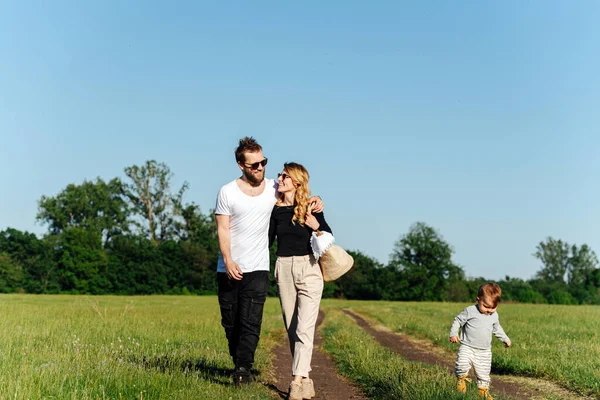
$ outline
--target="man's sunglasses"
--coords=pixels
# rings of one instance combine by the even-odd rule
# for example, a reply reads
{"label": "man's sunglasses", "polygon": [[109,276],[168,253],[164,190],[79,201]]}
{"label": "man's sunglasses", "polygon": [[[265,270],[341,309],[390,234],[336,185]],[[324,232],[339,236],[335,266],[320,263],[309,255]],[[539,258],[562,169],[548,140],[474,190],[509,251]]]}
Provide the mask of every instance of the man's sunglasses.
{"label": "man's sunglasses", "polygon": [[268,159],[266,158],[261,161],[255,163],[249,164],[247,163],[243,163],[246,167],[250,168],[253,170],[257,170],[260,164],[263,168],[264,167],[267,165]]}

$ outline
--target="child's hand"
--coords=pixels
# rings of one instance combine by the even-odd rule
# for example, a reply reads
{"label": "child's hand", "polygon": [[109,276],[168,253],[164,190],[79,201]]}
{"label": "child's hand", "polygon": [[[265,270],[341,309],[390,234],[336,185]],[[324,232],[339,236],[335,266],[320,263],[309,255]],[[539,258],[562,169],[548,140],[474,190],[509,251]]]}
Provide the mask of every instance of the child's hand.
{"label": "child's hand", "polygon": [[458,336],[452,336],[449,338],[450,342],[455,343],[459,343],[460,341]]}
{"label": "child's hand", "polygon": [[511,342],[509,341],[507,342],[504,343],[504,344],[506,348],[510,347],[511,346]]}

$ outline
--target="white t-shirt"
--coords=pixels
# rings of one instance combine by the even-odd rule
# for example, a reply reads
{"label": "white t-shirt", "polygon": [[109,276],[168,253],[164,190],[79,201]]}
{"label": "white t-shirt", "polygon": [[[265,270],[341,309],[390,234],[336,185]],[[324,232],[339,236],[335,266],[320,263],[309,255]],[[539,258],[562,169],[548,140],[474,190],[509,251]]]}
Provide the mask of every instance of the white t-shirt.
{"label": "white t-shirt", "polygon": [[[223,186],[219,191],[214,214],[230,216],[230,234],[231,256],[244,273],[256,271],[269,271],[269,259],[268,236],[270,217],[276,201],[276,182],[271,179],[265,179],[265,188],[262,194],[257,196],[250,196],[242,192],[235,180]],[[217,272],[226,272],[222,255],[219,250]]]}

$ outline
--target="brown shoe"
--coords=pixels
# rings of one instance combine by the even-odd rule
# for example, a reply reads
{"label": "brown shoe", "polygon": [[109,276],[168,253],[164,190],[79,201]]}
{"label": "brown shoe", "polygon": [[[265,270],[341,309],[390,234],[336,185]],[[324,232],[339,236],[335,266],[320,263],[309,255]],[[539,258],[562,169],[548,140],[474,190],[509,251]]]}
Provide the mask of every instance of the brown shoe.
{"label": "brown shoe", "polygon": [[303,400],[302,391],[302,385],[303,384],[292,381],[289,387],[289,391],[288,400]]}
{"label": "brown shoe", "polygon": [[314,385],[312,379],[307,378],[303,378],[302,381],[302,395],[303,399],[307,400],[310,399],[316,395],[314,388]]}
{"label": "brown shoe", "polygon": [[479,393],[478,391],[479,396],[485,400],[494,400],[492,396],[489,393],[489,388],[479,388]]}

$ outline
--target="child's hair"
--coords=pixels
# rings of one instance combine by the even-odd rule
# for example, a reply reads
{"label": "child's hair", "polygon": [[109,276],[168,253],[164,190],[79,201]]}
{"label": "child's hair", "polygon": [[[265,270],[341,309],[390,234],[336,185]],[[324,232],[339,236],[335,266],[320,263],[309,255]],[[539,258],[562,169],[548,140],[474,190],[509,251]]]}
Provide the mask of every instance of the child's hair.
{"label": "child's hair", "polygon": [[496,308],[500,300],[502,291],[499,285],[492,283],[486,283],[479,287],[478,293],[478,297],[481,299],[485,298],[490,301],[492,306]]}

